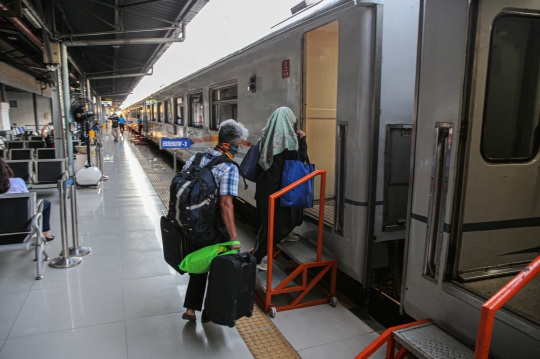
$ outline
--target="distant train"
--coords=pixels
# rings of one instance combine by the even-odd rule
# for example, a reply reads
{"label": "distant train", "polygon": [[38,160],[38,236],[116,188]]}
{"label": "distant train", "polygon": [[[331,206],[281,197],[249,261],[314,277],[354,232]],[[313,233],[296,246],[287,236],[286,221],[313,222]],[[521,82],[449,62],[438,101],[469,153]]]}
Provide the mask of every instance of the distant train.
{"label": "distant train", "polygon": [[[183,160],[215,143],[219,124],[230,117],[247,125],[250,131],[249,141],[256,142],[270,114],[281,105],[293,109],[307,135],[310,161],[327,172],[326,198],[316,198],[316,206],[325,203],[325,250],[339,261],[339,269],[367,288],[373,284],[376,272],[385,268],[393,285],[388,294],[401,303],[404,312],[419,319],[428,317],[469,345],[474,345],[481,304],[540,253],[540,167],[539,163],[540,79],[540,0],[401,0],[367,1],[328,0],[317,3],[278,25],[271,35],[163,89],[123,111],[131,117],[143,116],[145,134],[156,144],[161,137],[190,137],[196,146],[178,153]],[[540,278],[497,316],[492,343],[493,358],[531,358],[540,356]],[[316,239],[318,210],[305,210],[306,222],[296,230],[308,239]],[[254,184],[246,192],[241,188],[240,200],[254,206]],[[243,148],[237,159],[240,163],[247,149]]]}

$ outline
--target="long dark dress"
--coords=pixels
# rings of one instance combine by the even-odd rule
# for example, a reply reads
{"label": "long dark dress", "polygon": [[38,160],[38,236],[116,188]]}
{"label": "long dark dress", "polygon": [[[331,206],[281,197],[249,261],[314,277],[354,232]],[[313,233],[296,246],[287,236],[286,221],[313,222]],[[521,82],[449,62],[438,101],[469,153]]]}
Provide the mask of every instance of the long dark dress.
{"label": "long dark dress", "polygon": [[[261,262],[263,257],[267,255],[268,247],[268,219],[269,196],[281,189],[281,181],[284,165],[286,160],[297,160],[305,161],[307,157],[307,144],[304,136],[299,142],[299,151],[293,151],[286,150],[279,154],[274,156],[272,165],[266,172],[258,165],[258,174],[256,184],[256,192],[255,196],[257,215],[259,230],[257,237],[257,242],[253,254],[257,258],[257,263]],[[303,218],[303,209],[296,207],[281,207],[278,200],[276,200],[274,216],[274,245],[276,245],[283,239],[297,226],[302,224]]]}

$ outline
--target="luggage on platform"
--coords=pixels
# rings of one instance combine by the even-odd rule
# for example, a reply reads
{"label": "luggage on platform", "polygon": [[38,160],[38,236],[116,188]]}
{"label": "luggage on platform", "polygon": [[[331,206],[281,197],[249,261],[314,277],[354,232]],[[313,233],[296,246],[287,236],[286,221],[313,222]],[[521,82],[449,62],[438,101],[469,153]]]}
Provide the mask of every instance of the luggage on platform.
{"label": "luggage on platform", "polygon": [[243,252],[234,254],[219,256],[214,259],[211,266],[209,275],[206,302],[206,314],[214,323],[231,327],[235,327],[235,321],[245,316],[251,317],[253,313],[256,273],[256,259],[248,252]]}
{"label": "luggage on platform", "polygon": [[184,274],[184,271],[180,270],[179,265],[185,257],[193,251],[193,246],[185,236],[181,228],[177,226],[174,222],[162,216],[160,222],[164,257],[165,261],[180,274]]}

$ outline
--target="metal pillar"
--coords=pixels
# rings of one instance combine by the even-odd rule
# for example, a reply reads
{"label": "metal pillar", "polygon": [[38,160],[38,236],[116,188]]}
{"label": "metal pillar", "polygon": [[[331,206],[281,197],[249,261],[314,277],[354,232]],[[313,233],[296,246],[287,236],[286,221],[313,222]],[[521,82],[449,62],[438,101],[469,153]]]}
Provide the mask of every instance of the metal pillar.
{"label": "metal pillar", "polygon": [[66,158],[64,135],[62,130],[63,126],[61,112],[61,105],[59,85],[58,76],[58,71],[52,72],[53,82],[51,89],[51,109],[52,115],[51,115],[53,126],[57,129],[54,134],[55,148],[55,152],[56,158]]}
{"label": "metal pillar", "polygon": [[8,102],[6,93],[5,89],[5,85],[2,83],[0,83],[0,93],[2,98],[2,102]]}
{"label": "metal pillar", "polygon": [[68,164],[73,172],[73,155],[74,157],[73,148],[73,141],[71,128],[70,111],[70,97],[69,74],[69,68],[67,52],[67,47],[63,44],[61,45],[62,77],[62,83],[63,95],[65,120],[65,130],[66,142],[68,157]]}
{"label": "metal pillar", "polygon": [[37,105],[38,107],[37,100],[37,95],[34,93],[32,93],[33,101],[34,117],[36,129],[36,130],[39,134],[39,127],[38,112]]}
{"label": "metal pillar", "polygon": [[74,185],[74,180],[72,179],[68,181],[59,180],[58,183],[59,196],[60,201],[59,205],[60,209],[60,220],[62,243],[62,253],[61,251],[60,256],[50,261],[49,266],[56,268],[68,268],[79,265],[83,259],[79,257],[70,257],[69,253],[68,242],[68,238],[66,218],[66,209],[65,186],[68,185]]}
{"label": "metal pillar", "polygon": [[91,247],[80,247],[78,239],[78,230],[77,207],[77,189],[75,184],[70,185],[71,205],[71,219],[72,227],[73,247],[69,248],[69,254],[72,256],[85,256],[91,253]]}

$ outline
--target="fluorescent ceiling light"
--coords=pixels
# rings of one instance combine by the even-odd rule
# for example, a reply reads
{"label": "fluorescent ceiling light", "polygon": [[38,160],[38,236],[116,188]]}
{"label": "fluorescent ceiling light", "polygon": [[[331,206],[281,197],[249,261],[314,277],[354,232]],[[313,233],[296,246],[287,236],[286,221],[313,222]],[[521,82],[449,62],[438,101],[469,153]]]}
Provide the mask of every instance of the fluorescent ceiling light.
{"label": "fluorescent ceiling light", "polygon": [[25,18],[37,29],[42,29],[42,26],[28,8],[23,8],[22,11],[24,15]]}

